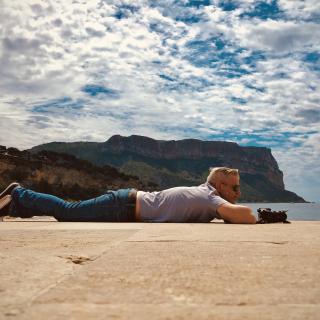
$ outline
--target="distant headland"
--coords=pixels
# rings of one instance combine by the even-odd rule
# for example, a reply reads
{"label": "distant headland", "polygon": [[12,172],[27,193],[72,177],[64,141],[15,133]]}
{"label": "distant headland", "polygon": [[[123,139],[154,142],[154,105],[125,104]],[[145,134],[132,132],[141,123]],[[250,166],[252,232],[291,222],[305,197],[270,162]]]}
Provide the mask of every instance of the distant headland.
{"label": "distant headland", "polygon": [[[50,151],[68,154],[89,162],[96,167],[110,166],[116,168],[120,173],[138,178],[140,184],[144,186],[149,190],[159,190],[176,186],[188,186],[202,184],[208,174],[209,167],[222,166],[236,167],[240,170],[242,190],[241,202],[306,202],[303,198],[292,192],[284,189],[283,174],[269,148],[261,147],[240,146],[235,142],[215,141],[204,141],[195,139],[173,140],[156,140],[148,137],[135,135],[127,137],[115,135],[104,142],[53,142],[36,146],[27,151],[32,154],[36,154],[41,151]],[[131,187],[128,180],[127,186]]]}

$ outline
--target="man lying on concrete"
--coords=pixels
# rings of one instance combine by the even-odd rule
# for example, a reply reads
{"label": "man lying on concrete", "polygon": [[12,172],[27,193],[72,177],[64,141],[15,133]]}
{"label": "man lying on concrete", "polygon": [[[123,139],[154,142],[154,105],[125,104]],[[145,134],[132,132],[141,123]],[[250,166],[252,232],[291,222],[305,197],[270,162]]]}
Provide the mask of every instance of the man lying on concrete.
{"label": "man lying on concrete", "polygon": [[240,179],[238,170],[224,167],[211,168],[206,183],[199,186],[189,187],[176,187],[157,192],[146,192],[133,189],[122,189],[115,191],[110,190],[97,198],[76,202],[68,202],[52,195],[35,192],[24,188],[18,183],[11,183],[0,195],[0,216],[11,216],[24,218],[43,215],[52,216],[59,221],[88,222],[203,222],[209,222],[215,219],[222,219],[226,222],[252,224],[256,223],[256,218],[249,207],[235,204],[240,196]]}

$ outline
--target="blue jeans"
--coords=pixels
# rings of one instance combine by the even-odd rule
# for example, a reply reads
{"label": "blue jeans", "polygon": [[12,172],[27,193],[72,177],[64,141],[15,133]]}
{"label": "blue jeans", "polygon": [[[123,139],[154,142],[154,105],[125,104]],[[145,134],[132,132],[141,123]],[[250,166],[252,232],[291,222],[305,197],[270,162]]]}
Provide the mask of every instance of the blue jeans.
{"label": "blue jeans", "polygon": [[52,216],[59,221],[86,222],[131,222],[135,221],[134,215],[135,205],[135,201],[129,198],[129,192],[135,189],[120,189],[116,191],[108,190],[105,194],[93,199],[75,202],[69,202],[55,196],[47,194],[35,192],[21,187],[17,187],[12,192],[12,201],[10,205],[10,216],[19,217],[30,217],[40,215],[47,215]]}

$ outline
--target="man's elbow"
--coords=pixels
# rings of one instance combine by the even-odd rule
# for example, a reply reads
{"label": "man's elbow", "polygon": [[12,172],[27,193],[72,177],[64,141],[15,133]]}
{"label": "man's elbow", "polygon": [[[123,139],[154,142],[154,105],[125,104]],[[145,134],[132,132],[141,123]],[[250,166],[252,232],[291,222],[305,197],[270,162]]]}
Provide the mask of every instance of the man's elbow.
{"label": "man's elbow", "polygon": [[252,213],[251,209],[247,208],[249,210],[242,210],[242,212],[241,213],[236,215],[229,219],[228,220],[229,223],[238,224],[256,224],[257,220],[253,213]]}
{"label": "man's elbow", "polygon": [[241,223],[250,224],[255,224],[256,222],[256,218],[252,212],[252,210],[248,207],[244,207],[243,210],[244,208],[242,215],[240,216],[242,221]]}
{"label": "man's elbow", "polygon": [[254,214],[252,213],[251,209],[247,207],[245,211],[241,216],[242,217],[239,217],[241,222],[239,223],[248,224],[256,224],[257,219],[256,218]]}
{"label": "man's elbow", "polygon": [[248,207],[240,205],[225,204],[219,207],[218,211],[221,216],[227,223],[240,224],[255,224],[257,220],[251,209]]}
{"label": "man's elbow", "polygon": [[256,224],[257,220],[255,216],[252,214],[250,214],[249,218],[247,223],[250,224]]}

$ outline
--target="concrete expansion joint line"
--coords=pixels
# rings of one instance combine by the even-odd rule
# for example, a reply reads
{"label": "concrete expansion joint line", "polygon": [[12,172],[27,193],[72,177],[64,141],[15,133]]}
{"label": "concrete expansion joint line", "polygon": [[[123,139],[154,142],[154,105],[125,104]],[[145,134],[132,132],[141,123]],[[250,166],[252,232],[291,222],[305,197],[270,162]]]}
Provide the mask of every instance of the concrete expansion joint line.
{"label": "concrete expansion joint line", "polygon": [[123,242],[142,242],[140,243],[153,242],[184,242],[201,243],[199,242],[208,243],[254,243],[259,243],[278,244],[286,244],[291,242],[293,241],[278,241],[280,242],[272,241],[255,241],[247,240],[248,241],[239,240],[230,241],[232,240],[126,240]]}
{"label": "concrete expansion joint line", "polygon": [[82,255],[72,255],[60,256],[60,255],[57,257],[65,259],[75,264],[82,265],[92,262],[96,261],[97,260],[101,257],[107,252],[117,246],[123,242],[125,241],[123,240],[120,240],[116,241],[100,253],[93,256],[89,257]]}
{"label": "concrete expansion joint line", "polygon": [[99,259],[101,257],[107,252],[115,247],[116,247],[123,242],[125,241],[123,240],[118,240],[113,243],[103,251],[100,253],[96,255],[91,258],[90,259],[91,262],[95,261]]}
{"label": "concrete expansion joint line", "polygon": [[36,299],[50,290],[54,288],[71,276],[75,273],[75,268],[73,267],[71,271],[63,275],[55,281],[44,288],[40,290],[30,298],[30,300],[26,303],[25,304],[26,307],[31,307],[31,306]]}
{"label": "concrete expansion joint line", "polygon": [[[79,269],[77,267],[73,266],[71,271],[63,275],[58,279],[44,288],[40,290],[30,298],[30,300],[23,306],[30,307],[32,307],[31,306],[35,300],[52,289],[56,287],[63,282],[68,278],[75,274]],[[99,254],[92,257],[87,260],[87,262],[91,262],[95,261],[101,257],[107,252],[111,249],[117,246],[123,242],[125,241],[121,240],[118,240],[111,245],[105,250]],[[57,257],[64,258],[70,260],[68,257],[59,256]],[[84,265],[81,263],[76,263],[76,264],[80,265]]]}
{"label": "concrete expansion joint line", "polygon": [[120,244],[124,242],[123,238],[119,240],[115,241],[106,248],[105,250],[98,254],[89,257],[82,255],[71,255],[73,254],[67,255],[62,255],[64,256],[58,255],[57,257],[68,260],[69,261],[75,264],[79,265],[83,265],[88,263],[93,262],[97,260],[101,257],[107,252],[112,249],[116,247]]}
{"label": "concrete expansion joint line", "polygon": [[223,306],[230,306],[239,307],[246,306],[244,307],[257,306],[266,306],[270,307],[281,306],[285,306],[292,307],[297,306],[314,307],[320,305],[317,303],[254,303],[240,302],[235,304],[231,303],[221,303],[211,304],[218,307]]}

